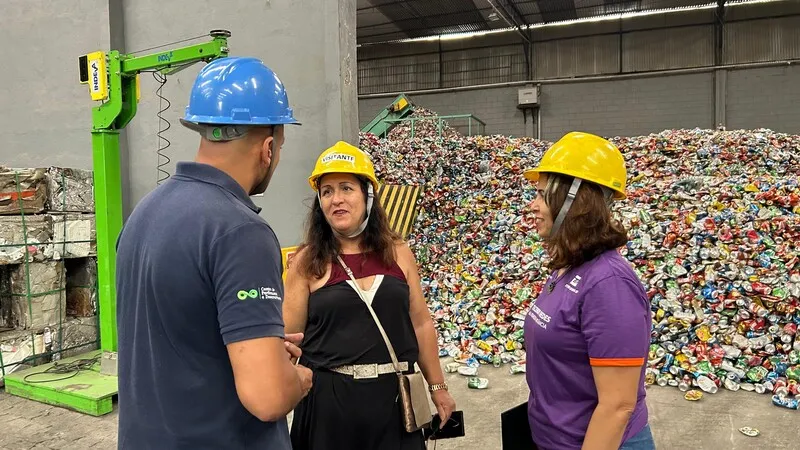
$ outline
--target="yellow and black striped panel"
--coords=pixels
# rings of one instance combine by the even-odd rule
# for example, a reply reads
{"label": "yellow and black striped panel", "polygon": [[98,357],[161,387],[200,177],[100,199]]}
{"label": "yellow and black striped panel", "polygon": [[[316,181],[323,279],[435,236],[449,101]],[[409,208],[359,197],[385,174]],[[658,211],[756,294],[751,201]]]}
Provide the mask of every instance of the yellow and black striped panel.
{"label": "yellow and black striped panel", "polygon": [[386,213],[390,223],[390,227],[404,238],[408,236],[415,221],[417,214],[417,202],[422,192],[421,186],[415,185],[382,185],[378,192],[378,198]]}

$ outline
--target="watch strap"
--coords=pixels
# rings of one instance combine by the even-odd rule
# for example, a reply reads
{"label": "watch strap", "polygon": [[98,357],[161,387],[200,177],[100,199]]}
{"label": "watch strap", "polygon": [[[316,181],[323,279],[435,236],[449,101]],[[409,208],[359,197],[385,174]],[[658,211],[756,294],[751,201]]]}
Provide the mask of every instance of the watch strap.
{"label": "watch strap", "polygon": [[433,392],[439,390],[448,390],[448,388],[447,383],[443,382],[443,383],[435,384],[431,384],[428,388],[430,392]]}

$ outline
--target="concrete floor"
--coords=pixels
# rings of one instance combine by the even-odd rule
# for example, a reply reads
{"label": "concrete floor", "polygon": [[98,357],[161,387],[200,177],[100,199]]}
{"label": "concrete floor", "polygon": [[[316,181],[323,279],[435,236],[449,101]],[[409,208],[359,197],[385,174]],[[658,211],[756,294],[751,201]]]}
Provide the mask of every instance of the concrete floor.
{"label": "concrete floor", "polygon": [[[655,386],[648,389],[648,402],[653,431],[658,448],[671,450],[690,449],[701,450],[800,449],[800,433],[797,428],[798,412],[773,406],[769,396],[740,391],[735,393],[723,390],[714,395],[707,395],[699,402],[687,402],[676,388],[663,388]],[[11,396],[0,392],[0,449],[16,450],[43,449],[73,450],[93,448],[100,449],[116,449],[117,410],[105,416],[97,418]],[[500,413],[525,401],[528,393],[524,375],[510,375],[507,368],[481,366],[478,375],[490,379],[488,390],[467,389],[467,378],[457,374],[446,374],[459,409],[464,410],[466,426],[466,438],[437,441],[436,450],[463,449],[500,449]],[[745,425],[761,430],[761,435],[755,438],[747,437],[737,430]]]}
{"label": "concrete floor", "polygon": [[[741,391],[731,392],[724,389],[713,395],[705,394],[699,402],[688,402],[677,388],[650,386],[647,391],[650,422],[657,448],[668,450],[737,450],[800,449],[800,433],[797,426],[800,412],[777,407],[772,405],[770,396]],[[459,408],[465,412],[466,438],[439,441],[436,450],[467,449],[501,449],[500,424],[500,413],[527,400],[528,390],[524,374],[510,375],[507,368],[498,369],[482,365],[477,375],[490,380],[488,390],[475,390],[467,388],[466,378],[457,374],[447,374],[447,380]],[[737,430],[745,426],[756,428],[762,433],[756,438],[744,436]]]}

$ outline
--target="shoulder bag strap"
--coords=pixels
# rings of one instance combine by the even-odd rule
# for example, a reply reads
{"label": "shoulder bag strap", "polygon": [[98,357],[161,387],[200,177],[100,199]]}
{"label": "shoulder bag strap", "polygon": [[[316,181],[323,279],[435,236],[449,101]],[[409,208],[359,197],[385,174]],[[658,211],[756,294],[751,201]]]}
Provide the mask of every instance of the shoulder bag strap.
{"label": "shoulder bag strap", "polygon": [[370,304],[365,299],[361,289],[356,280],[352,272],[339,255],[336,256],[340,264],[347,273],[355,286],[354,287],[360,298],[368,308],[381,334],[389,352],[393,364],[398,375],[402,374],[396,354],[390,341],[376,314]]}

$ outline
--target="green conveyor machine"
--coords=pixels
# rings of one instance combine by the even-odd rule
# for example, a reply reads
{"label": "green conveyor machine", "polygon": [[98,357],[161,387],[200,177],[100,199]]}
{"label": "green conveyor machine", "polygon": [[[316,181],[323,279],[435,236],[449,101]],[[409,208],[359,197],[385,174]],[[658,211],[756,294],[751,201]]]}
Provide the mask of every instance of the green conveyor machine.
{"label": "green conveyor machine", "polygon": [[361,129],[362,132],[371,133],[377,136],[383,137],[402,119],[409,115],[413,112],[413,106],[407,97],[402,93],[389,105],[385,108],[370,122]]}

